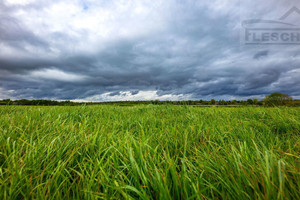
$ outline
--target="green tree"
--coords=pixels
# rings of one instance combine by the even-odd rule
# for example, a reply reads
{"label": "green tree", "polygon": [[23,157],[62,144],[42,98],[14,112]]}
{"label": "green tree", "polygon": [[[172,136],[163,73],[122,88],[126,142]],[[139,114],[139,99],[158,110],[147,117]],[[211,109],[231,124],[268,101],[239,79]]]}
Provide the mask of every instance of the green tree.
{"label": "green tree", "polygon": [[258,105],[259,102],[258,99],[254,98],[253,100],[253,104],[256,105]]}
{"label": "green tree", "polygon": [[247,102],[248,105],[252,105],[253,104],[253,100],[252,99],[248,99]]}
{"label": "green tree", "polygon": [[216,100],[215,99],[211,99],[210,102],[211,105],[215,105],[216,104]]}
{"label": "green tree", "polygon": [[218,104],[221,105],[226,105],[226,104],[225,100],[219,100]]}
{"label": "green tree", "polygon": [[290,95],[279,93],[273,93],[265,97],[263,101],[265,105],[270,106],[282,106],[291,105],[292,101],[292,97],[288,96]]}

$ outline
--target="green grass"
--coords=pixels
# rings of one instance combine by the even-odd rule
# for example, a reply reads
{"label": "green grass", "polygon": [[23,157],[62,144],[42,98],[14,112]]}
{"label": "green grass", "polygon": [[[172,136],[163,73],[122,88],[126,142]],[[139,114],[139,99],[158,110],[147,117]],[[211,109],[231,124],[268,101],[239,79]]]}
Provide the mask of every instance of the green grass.
{"label": "green grass", "polygon": [[265,108],[249,107],[233,108],[178,106],[144,106],[124,107],[104,105],[105,106],[50,107],[0,106],[0,199],[193,199],[300,199],[300,108]]}

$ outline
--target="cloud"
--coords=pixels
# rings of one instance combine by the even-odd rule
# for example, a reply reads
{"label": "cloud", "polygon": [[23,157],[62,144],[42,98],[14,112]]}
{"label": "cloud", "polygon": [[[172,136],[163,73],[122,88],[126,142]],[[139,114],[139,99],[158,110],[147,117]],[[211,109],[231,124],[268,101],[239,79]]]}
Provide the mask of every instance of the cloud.
{"label": "cloud", "polygon": [[259,59],[263,57],[268,56],[269,51],[261,51],[257,53],[252,57],[255,59]]}
{"label": "cloud", "polygon": [[76,99],[73,101],[78,102],[82,102],[87,101],[91,102],[96,101],[121,101],[119,100],[126,101],[138,101],[157,100],[182,100],[187,97],[183,97],[183,95],[173,95],[169,94],[165,95],[159,95],[158,96],[157,91],[150,90],[148,91],[140,91],[139,93],[133,94],[132,92],[128,91],[121,91],[117,93],[113,92],[104,93],[100,95],[96,95],[88,98],[82,99]]}
{"label": "cloud", "polygon": [[87,77],[80,75],[73,74],[64,72],[59,70],[53,69],[47,69],[43,70],[37,71],[32,71],[29,76],[30,77],[40,79],[45,79],[59,81],[74,82],[78,81],[82,81],[87,78]]}
{"label": "cloud", "polygon": [[294,0],[281,1],[269,0],[261,2],[247,0],[242,2],[235,0],[231,2],[216,0],[207,2],[190,0],[184,1],[159,0],[151,1],[131,0],[127,1],[59,0],[53,1],[0,1],[0,87],[2,96],[13,98],[34,98],[96,100],[117,100],[174,99],[245,98],[255,96],[261,97],[275,91],[288,93],[294,96],[300,96],[296,74],[300,66],[300,54],[297,46],[278,47],[274,46],[260,46],[250,47],[240,46],[240,27],[242,19],[278,19],[291,7],[300,3]]}

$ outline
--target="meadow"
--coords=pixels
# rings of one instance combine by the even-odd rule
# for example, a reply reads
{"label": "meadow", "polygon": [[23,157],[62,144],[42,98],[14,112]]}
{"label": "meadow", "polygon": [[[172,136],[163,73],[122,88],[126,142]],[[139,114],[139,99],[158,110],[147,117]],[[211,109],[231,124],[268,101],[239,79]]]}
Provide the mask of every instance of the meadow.
{"label": "meadow", "polygon": [[107,105],[85,106],[0,106],[0,199],[142,199],[271,199],[300,199],[300,108],[292,107],[269,108],[265,107],[204,107],[161,105],[118,106]]}

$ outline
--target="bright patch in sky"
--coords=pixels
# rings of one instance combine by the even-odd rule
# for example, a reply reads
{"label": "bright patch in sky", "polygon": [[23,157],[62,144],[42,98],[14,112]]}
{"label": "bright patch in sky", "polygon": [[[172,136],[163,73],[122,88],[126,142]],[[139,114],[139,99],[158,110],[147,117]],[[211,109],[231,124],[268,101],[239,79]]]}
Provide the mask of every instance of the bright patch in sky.
{"label": "bright patch in sky", "polygon": [[7,4],[12,5],[24,5],[37,1],[35,0],[4,0]]}
{"label": "bright patch in sky", "polygon": [[135,92],[127,91],[121,91],[117,93],[119,94],[113,94],[113,92],[110,92],[99,95],[97,95],[83,99],[77,99],[73,101],[81,102],[110,101],[136,101],[140,100],[141,101],[156,100],[160,100],[164,101],[168,100],[172,100],[176,101],[185,99],[189,98],[183,95],[174,95],[170,94],[164,95],[159,95],[158,96],[157,91],[139,91]]}
{"label": "bright patch in sky", "polygon": [[78,75],[71,73],[67,73],[59,70],[53,69],[44,69],[46,70],[35,71],[31,72],[30,76],[34,78],[40,79],[44,79],[61,81],[72,82],[81,81],[85,79],[87,77],[79,75]]}

